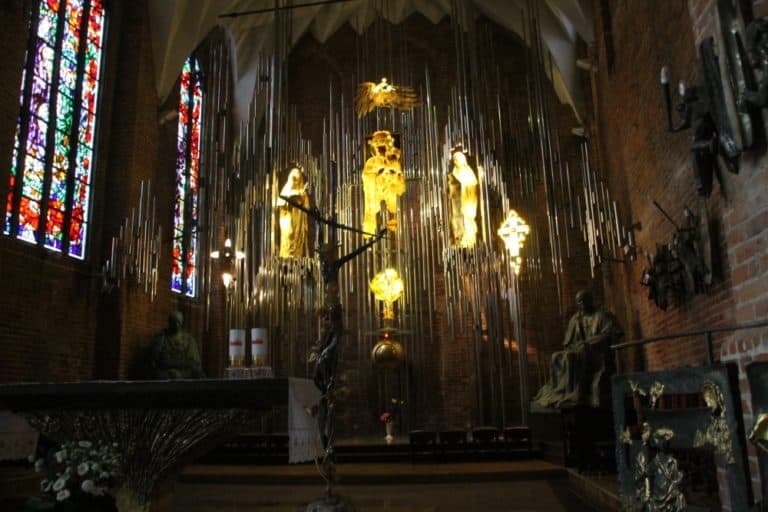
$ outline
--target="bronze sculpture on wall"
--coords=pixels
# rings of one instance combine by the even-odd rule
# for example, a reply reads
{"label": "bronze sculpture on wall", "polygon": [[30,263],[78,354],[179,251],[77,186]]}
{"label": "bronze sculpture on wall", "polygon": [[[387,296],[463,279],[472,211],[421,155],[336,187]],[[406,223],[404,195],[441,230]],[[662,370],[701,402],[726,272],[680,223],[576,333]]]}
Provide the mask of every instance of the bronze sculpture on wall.
{"label": "bronze sculpture on wall", "polygon": [[672,119],[672,109],[668,67],[662,67],[660,80],[663,88],[666,106],[668,131],[677,132],[691,128],[692,134],[692,142],[691,147],[695,184],[700,195],[707,197],[711,194],[713,178],[718,172],[718,156],[722,160],[728,170],[733,173],[738,173],[740,156],[742,148],[736,138],[729,119],[718,60],[714,50],[714,41],[711,37],[704,40],[700,45],[700,58],[704,79],[703,84],[688,86],[682,81],[678,84],[681,101],[675,108],[681,119],[676,126]]}
{"label": "bronze sculpture on wall", "polygon": [[595,307],[591,293],[581,289],[575,296],[579,311],[571,317],[568,324],[564,341],[564,350],[554,353],[551,359],[549,381],[539,390],[532,403],[537,406],[563,408],[584,405],[592,407],[602,407],[608,404],[607,393],[609,384],[608,379],[613,370],[613,360],[609,347],[623,336],[623,330],[614,315],[605,309]]}
{"label": "bronze sculpture on wall", "polygon": [[[759,109],[768,105],[768,22],[764,20],[752,20],[752,9],[745,1],[717,0],[717,12],[715,36],[706,38],[699,44],[699,57],[702,73],[702,83],[690,88],[680,83],[681,103],[675,106],[681,117],[681,123],[674,127],[672,120],[668,70],[663,67],[661,79],[666,101],[668,129],[673,132],[691,128],[693,133],[692,147],[694,171],[697,189],[702,196],[708,197],[711,192],[713,175],[717,175],[719,159],[731,173],[738,173],[740,153],[765,143]],[[760,70],[762,76],[756,81],[754,69]]]}
{"label": "bronze sculpture on wall", "polygon": [[[740,435],[742,418],[738,380],[739,371],[736,365],[717,364],[617,375],[612,378],[612,406],[614,431],[617,435],[616,454],[620,493],[627,511],[637,512],[692,510],[711,510],[710,505],[718,495],[728,497],[718,503],[717,509],[752,511],[746,452]],[[710,481],[713,485],[699,492],[691,492],[694,479]],[[719,466],[726,469],[722,479],[717,475]],[[702,407],[701,398],[707,407]]]}
{"label": "bronze sculpture on wall", "polygon": [[660,309],[665,310],[672,304],[680,304],[693,295],[706,292],[712,281],[712,255],[711,240],[706,209],[702,208],[698,216],[685,206],[684,211],[685,223],[681,226],[676,223],[654,199],[653,203],[676,228],[672,241],[668,243],[657,245],[656,255],[648,256],[648,266],[644,269],[641,284],[649,288],[648,299],[653,300]]}
{"label": "bronze sculpture on wall", "polygon": [[654,512],[658,511],[681,512],[685,510],[687,504],[682,488],[684,475],[679,466],[678,461],[669,449],[669,442],[675,436],[674,431],[668,428],[661,428],[653,429],[648,422],[643,422],[641,436],[642,446],[634,462],[633,471],[634,487],[635,495],[623,496],[624,509],[630,512]]}
{"label": "bronze sculpture on wall", "polygon": [[753,20],[747,27],[746,32],[748,58],[751,66],[755,69],[759,70],[761,74],[759,81],[753,84],[748,84],[739,97],[739,106],[741,110],[746,110],[750,107],[761,108],[768,106],[768,20],[764,19]]}
{"label": "bronze sculpture on wall", "polygon": [[[744,41],[751,36],[744,26],[752,19],[751,8],[742,0],[717,0],[717,10],[719,30],[715,34],[720,72],[725,78],[722,83],[725,113],[732,129],[737,147],[742,151],[755,147],[756,134],[763,132],[755,125],[761,121],[755,103],[745,101],[750,92],[757,89],[748,51]],[[751,47],[755,42],[748,43]]]}
{"label": "bronze sculpture on wall", "polygon": [[702,395],[706,404],[710,411],[710,415],[709,422],[706,428],[696,431],[694,438],[693,447],[712,446],[717,454],[723,457],[727,464],[735,464],[735,457],[733,451],[733,447],[732,436],[726,418],[726,408],[724,396],[721,390],[717,384],[711,381],[705,381],[702,387]]}
{"label": "bronze sculpture on wall", "polygon": [[666,311],[671,303],[683,303],[685,296],[685,284],[682,278],[683,268],[678,258],[672,252],[668,244],[657,245],[656,253],[652,256],[647,254],[648,266],[644,269],[640,283],[649,288],[648,299],[653,301],[660,309]]}

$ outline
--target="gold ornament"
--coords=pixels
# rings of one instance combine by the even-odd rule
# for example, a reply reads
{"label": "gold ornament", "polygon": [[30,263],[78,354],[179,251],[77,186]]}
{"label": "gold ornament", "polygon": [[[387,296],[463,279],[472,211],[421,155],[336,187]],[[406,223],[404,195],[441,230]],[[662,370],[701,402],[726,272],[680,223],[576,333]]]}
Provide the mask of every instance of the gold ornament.
{"label": "gold ornament", "polygon": [[389,83],[384,76],[378,84],[371,82],[364,82],[359,85],[356,98],[356,108],[359,118],[379,107],[386,108],[394,108],[398,110],[409,110],[421,104],[421,102],[416,92],[411,87],[405,86],[395,86]]}
{"label": "gold ornament", "polygon": [[651,387],[649,391],[650,397],[650,403],[652,408],[655,408],[659,400],[663,394],[664,388],[664,384],[658,381],[656,381]]}
{"label": "gold ornament", "polygon": [[516,275],[519,273],[522,263],[520,252],[524,244],[525,239],[530,232],[530,228],[515,210],[510,210],[505,219],[497,231],[497,233],[503,241],[510,255],[511,264]]}
{"label": "gold ornament", "polygon": [[397,271],[392,268],[387,268],[376,275],[370,282],[370,288],[376,298],[385,303],[384,319],[394,319],[393,303],[401,297],[404,290],[404,284]]}
{"label": "gold ornament", "polygon": [[404,350],[402,346],[399,342],[389,339],[385,333],[385,338],[378,341],[372,350],[372,360],[377,367],[388,369],[393,369],[400,365],[404,359]]}

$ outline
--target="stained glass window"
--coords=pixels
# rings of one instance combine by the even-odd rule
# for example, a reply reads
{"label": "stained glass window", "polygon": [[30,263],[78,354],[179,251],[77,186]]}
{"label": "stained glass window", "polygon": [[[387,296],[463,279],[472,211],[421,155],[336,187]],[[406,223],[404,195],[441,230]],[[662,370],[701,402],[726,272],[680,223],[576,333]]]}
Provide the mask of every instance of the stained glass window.
{"label": "stained glass window", "polygon": [[181,76],[179,113],[177,139],[176,187],[174,209],[173,262],[171,287],[173,291],[193,297],[197,294],[198,229],[200,140],[203,93],[201,84],[202,78],[198,61],[193,56],[185,62]]}
{"label": "stained glass window", "polygon": [[102,0],[39,0],[30,25],[30,42],[21,83],[20,112],[17,121],[3,233],[81,259],[85,258],[85,247],[89,225],[89,209],[91,189],[91,174],[97,116],[97,102],[100,83],[102,49],[105,15]]}

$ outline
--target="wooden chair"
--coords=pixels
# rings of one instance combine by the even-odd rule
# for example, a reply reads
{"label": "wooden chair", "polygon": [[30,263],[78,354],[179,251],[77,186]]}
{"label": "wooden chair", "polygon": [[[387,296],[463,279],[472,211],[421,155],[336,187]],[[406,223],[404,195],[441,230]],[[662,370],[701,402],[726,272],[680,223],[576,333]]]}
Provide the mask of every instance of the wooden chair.
{"label": "wooden chair", "polygon": [[473,443],[474,450],[477,455],[486,456],[494,456],[498,454],[499,442],[499,429],[491,426],[480,426],[474,428],[472,431]]}
{"label": "wooden chair", "polygon": [[444,459],[448,454],[453,455],[466,454],[468,446],[467,441],[467,432],[463,430],[446,430],[439,432],[439,438],[440,454]]}
{"label": "wooden chair", "polygon": [[435,457],[437,446],[437,432],[417,429],[409,431],[409,444],[410,456],[412,463],[416,458],[417,456],[428,457]]}
{"label": "wooden chair", "polygon": [[510,426],[503,429],[504,439],[504,447],[509,454],[519,452],[525,452],[530,454],[532,447],[529,427],[525,426]]}

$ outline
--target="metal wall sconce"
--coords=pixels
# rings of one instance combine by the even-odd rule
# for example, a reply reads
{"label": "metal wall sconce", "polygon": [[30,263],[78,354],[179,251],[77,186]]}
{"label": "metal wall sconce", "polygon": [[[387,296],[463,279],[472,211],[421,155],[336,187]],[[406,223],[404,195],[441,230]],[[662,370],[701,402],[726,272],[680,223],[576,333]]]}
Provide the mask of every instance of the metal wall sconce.
{"label": "metal wall sconce", "polygon": [[672,104],[669,81],[669,71],[666,66],[661,69],[660,80],[664,93],[667,115],[667,130],[673,133],[688,129],[692,129],[692,139],[691,146],[695,184],[700,195],[707,197],[711,194],[713,178],[717,170],[719,155],[730,172],[738,174],[738,165],[741,149],[736,142],[727,115],[718,61],[713,49],[714,41],[709,37],[700,44],[700,58],[705,79],[703,85],[688,86],[681,80],[677,88],[682,101],[674,107],[681,119],[679,123],[675,125],[672,118]]}

